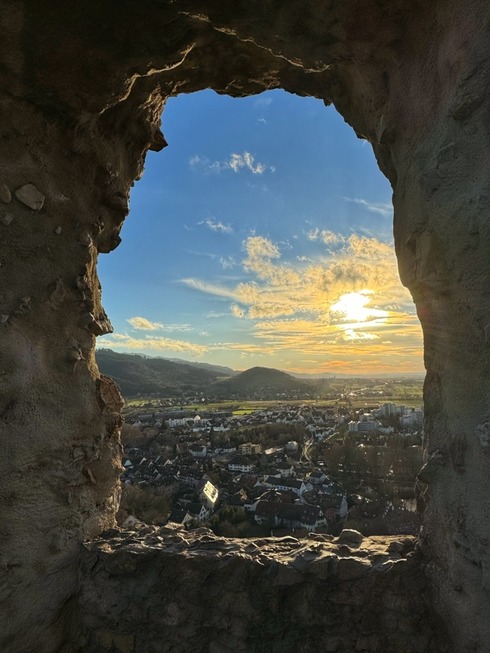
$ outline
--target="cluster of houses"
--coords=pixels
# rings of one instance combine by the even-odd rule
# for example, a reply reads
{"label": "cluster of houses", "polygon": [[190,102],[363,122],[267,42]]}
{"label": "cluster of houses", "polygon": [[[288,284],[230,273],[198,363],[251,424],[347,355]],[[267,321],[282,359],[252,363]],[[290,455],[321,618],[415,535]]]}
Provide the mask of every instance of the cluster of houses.
{"label": "cluster of houses", "polygon": [[[267,524],[270,528],[303,529],[314,532],[348,515],[347,495],[339,485],[329,480],[324,472],[310,463],[291,458],[291,454],[299,452],[299,444],[294,440],[281,447],[272,447],[262,452],[261,445],[249,442],[239,446],[240,452],[221,453],[218,458],[196,456],[188,450],[186,454],[179,453],[172,459],[133,447],[125,451],[123,483],[156,488],[171,498],[172,508],[169,520],[186,526],[207,521],[220,508],[227,505],[242,508],[253,517],[257,524]],[[258,470],[259,459],[262,470]]]}
{"label": "cluster of houses", "polygon": [[384,434],[394,433],[395,428],[391,425],[385,426],[379,421],[393,416],[398,418],[401,430],[410,431],[417,428],[422,428],[423,424],[423,410],[392,403],[384,403],[383,405],[372,410],[362,410],[358,412],[357,420],[348,421],[348,432],[362,432],[371,433],[376,432]]}
{"label": "cluster of houses", "polygon": [[[346,416],[337,414],[335,407],[327,408],[318,408],[312,405],[296,405],[281,404],[276,407],[254,411],[247,414],[235,415],[228,411],[220,411],[212,412],[181,409],[173,409],[135,415],[128,421],[143,430],[150,428],[157,430],[167,428],[180,435],[192,436],[192,434],[200,434],[205,437],[211,434],[226,434],[230,435],[240,429],[269,424],[286,424],[303,426],[310,436],[317,441],[321,441],[335,433],[340,425],[346,421]],[[227,446],[223,446],[222,453],[226,453]],[[191,441],[192,437],[185,440]]]}
{"label": "cluster of houses", "polygon": [[[251,515],[257,524],[267,524],[270,528],[303,529],[310,531],[326,529],[335,521],[346,518],[348,514],[347,496],[343,487],[326,476],[322,462],[317,463],[301,453],[306,442],[321,442],[337,435],[341,423],[350,431],[367,431],[382,428],[377,420],[392,415],[411,418],[418,426],[421,412],[386,404],[372,411],[359,411],[357,423],[331,409],[320,409],[313,406],[284,406],[237,416],[225,412],[209,413],[180,410],[136,416],[132,422],[143,431],[154,434],[171,433],[173,445],[156,449],[148,446],[127,448],[123,460],[124,470],[121,479],[123,483],[152,488],[170,498],[172,509],[168,520],[187,525],[205,522],[224,506],[238,506]],[[234,435],[245,427],[266,424],[301,424],[305,434],[302,442],[292,440],[264,449],[261,443],[251,441],[238,443]]]}

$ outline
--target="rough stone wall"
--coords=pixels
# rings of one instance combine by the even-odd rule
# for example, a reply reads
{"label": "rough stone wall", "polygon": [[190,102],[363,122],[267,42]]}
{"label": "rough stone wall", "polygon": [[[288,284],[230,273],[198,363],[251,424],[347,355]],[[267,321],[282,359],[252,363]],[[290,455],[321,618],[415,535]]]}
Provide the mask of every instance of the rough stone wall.
{"label": "rough stone wall", "polygon": [[67,640],[65,626],[76,607],[78,553],[82,541],[112,525],[118,498],[120,398],[111,381],[100,377],[92,356],[96,336],[111,328],[102,307],[96,269],[97,256],[118,246],[120,227],[127,213],[131,183],[142,173],[145,151],[165,146],[159,119],[167,96],[211,87],[221,93],[245,95],[276,87],[333,102],[357,133],[371,141],[381,169],[394,187],[395,241],[402,280],[413,293],[424,332],[427,379],[425,387],[427,463],[419,477],[419,502],[425,516],[421,540],[436,607],[446,619],[457,651],[489,651],[490,427],[488,341],[490,337],[489,274],[489,111],[488,90],[490,6],[484,0],[419,2],[411,0],[251,0],[229,3],[213,0],[114,2],[102,0],[89,7],[81,0],[0,0],[2,35],[0,46],[0,421],[1,436],[0,641],[2,651],[57,651]]}
{"label": "rough stone wall", "polygon": [[94,189],[96,172],[91,156],[88,162],[50,121],[42,118],[28,105],[4,98],[0,107],[1,138],[0,261],[0,422],[2,444],[0,498],[1,530],[0,541],[1,579],[0,649],[16,651],[50,651],[59,634],[58,610],[76,591],[76,558],[81,539],[99,534],[101,527],[112,525],[119,494],[117,479],[120,467],[119,429],[121,400],[111,381],[99,377],[93,355],[95,336],[112,328],[100,305],[100,293],[96,270],[98,240],[113,223],[112,207],[104,208],[80,186]]}
{"label": "rough stone wall", "polygon": [[81,565],[82,587],[80,600],[85,630],[75,638],[85,653],[172,651],[176,653],[226,653],[230,651],[249,653],[313,653],[317,651],[344,653],[355,651],[367,653],[440,653],[448,650],[441,625],[430,607],[430,595],[419,552],[414,552],[415,538],[361,538],[357,532],[344,531],[339,538],[312,534],[303,541],[292,537],[251,540],[222,539],[203,528],[189,533],[176,529],[149,527],[141,532],[112,532],[85,547]]}

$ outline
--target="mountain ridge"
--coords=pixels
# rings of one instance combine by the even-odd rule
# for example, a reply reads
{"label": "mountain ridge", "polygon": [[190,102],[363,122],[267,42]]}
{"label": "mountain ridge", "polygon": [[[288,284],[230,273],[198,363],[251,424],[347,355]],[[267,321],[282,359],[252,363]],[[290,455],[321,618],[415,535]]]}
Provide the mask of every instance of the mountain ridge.
{"label": "mountain ridge", "polygon": [[96,350],[96,359],[101,372],[113,378],[120,387],[124,396],[128,397],[147,394],[162,394],[170,397],[179,395],[183,392],[197,392],[221,398],[227,394],[246,398],[252,395],[255,400],[263,389],[269,396],[282,392],[306,394],[314,390],[315,384],[325,383],[343,379],[392,378],[396,379],[411,378],[419,378],[424,375],[392,374],[362,375],[328,374],[294,374],[273,368],[257,366],[239,372],[229,367],[174,358],[153,357],[141,354],[120,353],[109,349],[102,348]]}
{"label": "mountain ridge", "polygon": [[226,397],[237,396],[249,398],[269,398],[283,392],[291,393],[306,394],[312,389],[308,382],[302,381],[285,372],[272,368],[255,366],[236,375],[216,382],[210,390],[216,395]]}
{"label": "mountain ridge", "polygon": [[113,378],[125,396],[134,396],[140,394],[163,394],[174,396],[186,391],[191,392],[205,392],[210,395],[220,397],[235,395],[243,397],[265,394],[269,396],[284,392],[307,393],[311,387],[310,383],[296,378],[292,375],[277,369],[256,366],[242,372],[238,372],[222,366],[214,366],[210,364],[192,364],[180,359],[169,359],[133,354],[119,353],[109,349],[97,349],[96,360],[101,372]]}
{"label": "mountain ridge", "polygon": [[109,349],[97,349],[96,354],[96,360],[101,372],[113,378],[120,388],[123,395],[128,396],[134,396],[140,394],[165,394],[169,396],[179,395],[183,391],[199,391],[204,387],[208,387],[224,374],[221,370],[214,370],[204,369],[185,363],[177,363],[161,358],[148,357],[137,354],[126,354],[115,352]]}

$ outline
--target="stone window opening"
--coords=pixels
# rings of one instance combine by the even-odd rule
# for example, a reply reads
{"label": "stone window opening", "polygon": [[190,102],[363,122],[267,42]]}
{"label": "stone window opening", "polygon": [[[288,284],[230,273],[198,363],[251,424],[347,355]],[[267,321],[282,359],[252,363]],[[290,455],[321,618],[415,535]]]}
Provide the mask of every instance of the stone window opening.
{"label": "stone window opening", "polygon": [[[325,280],[315,281],[305,307],[311,311],[309,316],[302,305],[294,312],[290,308],[308,292],[310,283],[285,298],[283,316],[275,306],[269,316],[266,305],[248,305],[248,314],[263,311],[259,321],[282,324],[302,319],[305,338],[311,342],[310,357],[317,356],[317,365],[328,365],[328,348],[336,343],[349,355],[351,340],[364,344],[358,355],[365,357],[363,372],[369,371],[370,343],[376,344],[393,336],[383,336],[383,322],[405,322],[411,318],[404,307],[399,313],[391,311],[394,294],[403,295],[394,258],[389,251],[391,226],[390,187],[376,179],[380,174],[369,152],[333,110],[312,99],[307,100],[276,91],[240,100],[217,96],[209,92],[171,99],[162,117],[166,141],[170,140],[170,148],[147,157],[144,175],[132,191],[131,212],[121,235],[124,240],[106,262],[103,256],[99,263],[106,307],[116,332],[98,339],[98,347],[113,348],[123,353],[204,359],[215,352],[198,339],[200,328],[208,331],[236,311],[246,319],[247,304],[239,306],[236,294],[243,281],[220,287],[220,276],[243,274],[250,240],[259,240],[277,251],[277,258],[267,262],[294,275],[300,250],[294,251],[292,243],[302,237],[301,246],[316,245],[310,264],[299,274],[311,278],[314,267],[323,267]],[[191,250],[197,258],[202,247],[211,278],[200,281],[229,296],[199,310],[198,326],[186,323],[198,288],[186,288],[180,299],[175,290],[176,283],[191,274],[186,266],[175,267]],[[305,329],[319,326],[330,306],[338,304],[345,312],[332,315],[338,327],[327,343],[320,346]],[[374,283],[382,284],[372,302],[373,313],[357,304],[344,308],[339,298],[364,297],[361,290]],[[296,194],[274,180],[281,174],[304,190],[300,196],[310,198],[314,186],[320,186],[321,199],[296,202]],[[280,283],[264,279],[260,266],[268,260],[258,258],[251,284],[263,283],[263,295],[279,290]],[[408,345],[406,332],[401,339],[389,342],[387,362],[398,375],[403,368],[393,360],[398,345]],[[357,279],[338,280],[330,291],[326,276],[341,265],[345,266],[347,275],[359,274]],[[283,368],[292,352],[278,350],[276,360],[257,360],[258,365]],[[151,298],[143,309],[142,292],[136,289],[140,277],[146,276]],[[338,160],[346,156],[360,158],[360,163],[336,170]],[[253,125],[241,139],[237,120]],[[209,341],[226,342],[226,326]],[[295,256],[283,261],[285,240]],[[242,366],[253,367],[253,360],[234,358]],[[211,150],[217,138],[222,142],[220,151]],[[219,314],[223,317],[205,322],[206,315]],[[173,303],[183,314],[165,318],[174,311]],[[238,188],[246,189],[242,200],[237,201]],[[364,197],[386,199],[385,203],[360,199]],[[229,357],[234,352],[225,345],[221,347]],[[307,132],[305,120],[316,124]],[[391,260],[382,272],[380,266],[391,256]],[[161,268],[172,276],[165,282]],[[308,156],[314,157],[314,165],[308,168]],[[234,239],[233,251],[229,254],[229,241]],[[321,304],[312,296],[322,293]],[[115,257],[119,262],[110,276]],[[183,236],[171,224],[180,225]],[[250,194],[258,197],[252,202],[247,198]],[[416,315],[411,320],[419,330]],[[198,347],[207,353],[195,355]],[[231,176],[232,195],[227,188]],[[387,304],[391,312],[379,310]],[[227,364],[226,357],[215,362]],[[324,332],[330,327],[324,319]],[[125,313],[121,321],[121,302]],[[381,333],[376,336],[376,321]],[[138,308],[133,310],[132,297]]]}
{"label": "stone window opening", "polygon": [[[0,329],[2,456],[1,502],[4,531],[0,541],[2,571],[0,639],[3,651],[119,651],[182,650],[261,650],[382,650],[487,650],[490,637],[488,614],[489,471],[488,278],[488,43],[488,2],[375,3],[367,8],[363,3],[239,3],[230,10],[219,3],[122,3],[117,13],[105,1],[88,11],[75,0],[68,9],[56,3],[6,3],[0,49],[2,160],[0,219]],[[331,102],[351,126],[372,145],[380,168],[393,187],[395,248],[402,281],[413,296],[424,332],[426,465],[419,479],[423,526],[412,556],[395,543],[380,565],[352,541],[334,543],[335,550],[304,548],[291,541],[246,550],[198,533],[195,541],[149,530],[132,539],[111,531],[118,502],[120,398],[111,381],[98,373],[94,356],[95,338],[111,330],[101,303],[96,257],[117,247],[132,182],[141,174],[146,152],[164,147],[159,118],[166,98],[206,88],[238,97],[278,88]],[[195,599],[193,617],[185,609]]]}

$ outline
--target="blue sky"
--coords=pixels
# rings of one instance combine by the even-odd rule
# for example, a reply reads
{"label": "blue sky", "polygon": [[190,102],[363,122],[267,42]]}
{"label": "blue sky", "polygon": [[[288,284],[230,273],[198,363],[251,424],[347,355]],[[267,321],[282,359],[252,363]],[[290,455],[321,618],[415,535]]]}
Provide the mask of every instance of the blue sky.
{"label": "blue sky", "polygon": [[122,230],[122,244],[113,252],[98,259],[104,304],[116,332],[98,340],[98,346],[121,351],[205,361],[245,369],[258,364],[294,372],[367,374],[422,371],[421,332],[409,294],[399,283],[392,243],[391,187],[377,167],[370,145],[360,140],[336,112],[319,101],[276,91],[236,100],[207,91],[169,99],[161,122],[169,146],[160,153],[148,153],[144,175],[132,190],[129,216]]}

